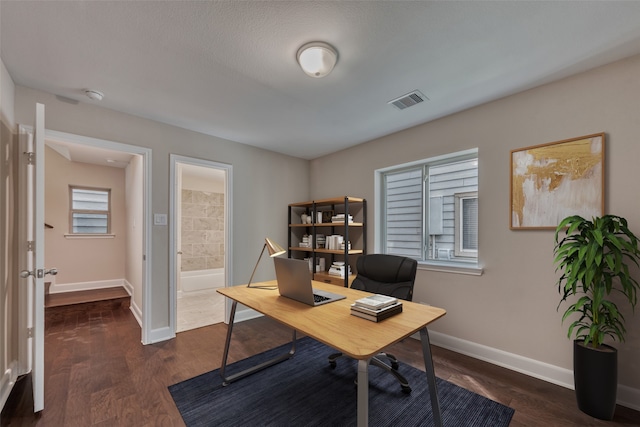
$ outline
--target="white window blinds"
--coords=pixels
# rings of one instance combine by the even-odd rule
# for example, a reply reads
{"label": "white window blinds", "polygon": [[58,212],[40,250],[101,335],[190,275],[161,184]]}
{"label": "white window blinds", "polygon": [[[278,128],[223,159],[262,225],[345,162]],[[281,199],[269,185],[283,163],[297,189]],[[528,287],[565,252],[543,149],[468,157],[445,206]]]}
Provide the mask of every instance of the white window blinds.
{"label": "white window blinds", "polygon": [[71,187],[71,233],[76,234],[105,234],[109,233],[110,195],[110,190],[103,190]]}
{"label": "white window blinds", "polygon": [[462,203],[462,251],[478,251],[478,200],[477,196],[472,198],[463,198]]}

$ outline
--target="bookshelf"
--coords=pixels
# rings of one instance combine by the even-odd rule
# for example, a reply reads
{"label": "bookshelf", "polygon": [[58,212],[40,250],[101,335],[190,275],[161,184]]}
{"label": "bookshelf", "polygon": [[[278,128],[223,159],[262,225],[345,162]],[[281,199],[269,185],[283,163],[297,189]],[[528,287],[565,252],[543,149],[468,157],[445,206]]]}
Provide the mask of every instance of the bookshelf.
{"label": "bookshelf", "polygon": [[[313,279],[331,284],[348,287],[356,275],[347,273],[350,267],[352,273],[355,273],[355,260],[357,256],[366,253],[366,238],[367,208],[366,199],[348,196],[342,197],[309,201],[289,204],[288,209],[288,224],[289,228],[288,247],[288,254],[289,258],[310,259],[311,265],[316,266],[313,270]],[[343,263],[345,273],[343,277],[337,275],[338,263]]]}

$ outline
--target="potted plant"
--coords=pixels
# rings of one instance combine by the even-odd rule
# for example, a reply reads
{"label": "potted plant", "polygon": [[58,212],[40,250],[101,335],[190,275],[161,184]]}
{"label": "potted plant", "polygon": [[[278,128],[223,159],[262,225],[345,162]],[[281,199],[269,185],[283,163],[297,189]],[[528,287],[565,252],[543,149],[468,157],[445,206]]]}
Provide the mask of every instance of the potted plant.
{"label": "potted plant", "polygon": [[[630,262],[638,266],[640,257],[637,238],[628,228],[626,219],[611,214],[587,220],[579,216],[570,216],[562,220],[555,232],[554,264],[563,272],[557,282],[558,290],[562,297],[557,307],[575,295],[578,299],[567,308],[562,318],[563,323],[569,317],[574,318],[568,329],[568,338],[575,334],[574,347],[574,379],[577,402],[580,410],[596,418],[609,420],[613,418],[616,403],[617,383],[617,349],[604,343],[606,337],[624,343],[626,330],[624,317],[612,298],[612,292],[635,308],[639,283],[631,274],[629,267]],[[564,230],[566,235],[559,241],[559,236]]]}

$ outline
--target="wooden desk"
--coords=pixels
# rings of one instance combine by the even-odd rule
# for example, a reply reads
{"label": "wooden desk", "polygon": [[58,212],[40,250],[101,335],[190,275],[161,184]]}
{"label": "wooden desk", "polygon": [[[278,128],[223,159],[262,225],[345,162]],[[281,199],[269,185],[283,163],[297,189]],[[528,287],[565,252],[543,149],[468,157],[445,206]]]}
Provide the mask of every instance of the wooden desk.
{"label": "wooden desk", "polygon": [[[224,384],[228,384],[243,377],[289,358],[295,353],[296,330],[301,332],[353,358],[358,360],[358,390],[357,394],[358,426],[368,426],[368,368],[370,359],[387,347],[419,331],[421,338],[426,371],[435,423],[438,427],[442,425],[428,334],[427,325],[446,314],[444,309],[403,301],[403,312],[378,323],[359,318],[350,314],[350,305],[356,300],[370,294],[365,292],[314,281],[313,287],[344,295],[346,299],[315,307],[311,307],[279,295],[277,290],[249,288],[243,285],[218,289],[220,293],[233,301],[227,336],[220,373]],[[225,377],[225,372],[237,302],[240,303],[292,328],[293,332],[292,346],[290,351],[272,360],[229,377]],[[254,284],[266,286],[278,286],[275,281]]]}

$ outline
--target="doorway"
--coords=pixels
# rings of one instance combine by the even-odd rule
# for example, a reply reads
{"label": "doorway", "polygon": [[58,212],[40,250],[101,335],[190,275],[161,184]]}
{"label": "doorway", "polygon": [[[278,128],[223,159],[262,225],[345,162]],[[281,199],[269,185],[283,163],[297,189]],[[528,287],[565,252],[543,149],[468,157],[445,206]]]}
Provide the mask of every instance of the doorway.
{"label": "doorway", "polygon": [[230,233],[231,204],[230,199],[231,165],[176,155],[171,155],[171,205],[172,217],[170,235],[172,252],[170,274],[172,303],[171,326],[176,333],[225,321],[226,315],[225,299],[216,290],[230,283],[229,257],[231,244]]}
{"label": "doorway", "polygon": [[[47,262],[55,262],[60,271],[65,271],[63,283],[52,280],[51,291],[64,292],[107,288],[117,286],[123,286],[131,296],[131,310],[141,327],[143,343],[149,343],[150,305],[145,301],[150,297],[147,289],[150,265],[146,260],[150,246],[147,216],[149,209],[149,170],[151,150],[144,148],[103,140],[47,130],[45,136],[47,171],[47,184],[45,188],[45,220],[54,222],[53,227],[47,231],[50,235],[45,241],[46,251],[51,254]],[[90,176],[92,187],[100,187],[100,182],[105,182],[105,187],[117,186],[110,189],[110,204],[115,209],[117,200],[121,209],[113,213],[109,220],[112,230],[117,223],[119,231],[101,236],[76,236],[67,231],[69,218],[67,202],[59,203],[67,199],[70,185],[88,185]],[[77,262],[83,256],[94,257],[99,256],[101,260],[99,264],[103,270],[111,271],[107,273],[96,268],[83,268],[84,264],[94,266],[95,262]],[[122,270],[120,275],[113,276],[112,270]],[[51,185],[50,181],[59,181],[58,185]],[[115,261],[118,265],[109,268]]]}

